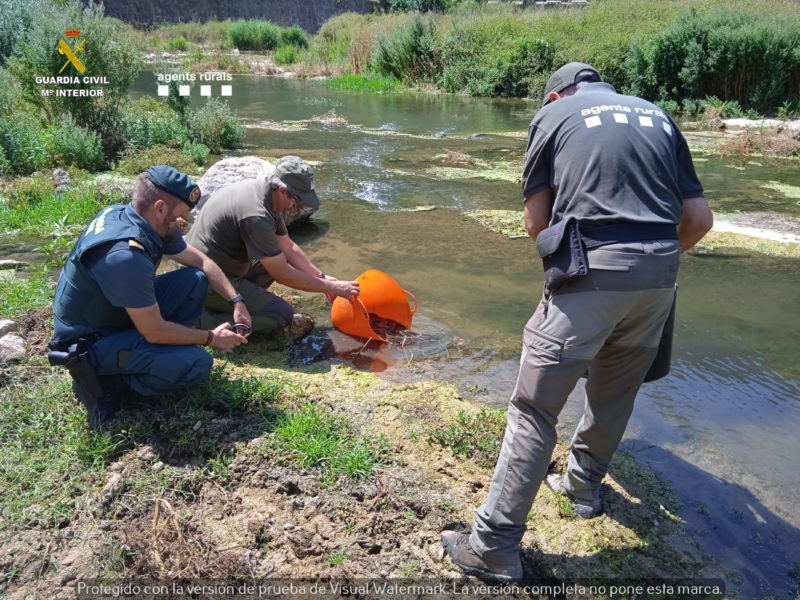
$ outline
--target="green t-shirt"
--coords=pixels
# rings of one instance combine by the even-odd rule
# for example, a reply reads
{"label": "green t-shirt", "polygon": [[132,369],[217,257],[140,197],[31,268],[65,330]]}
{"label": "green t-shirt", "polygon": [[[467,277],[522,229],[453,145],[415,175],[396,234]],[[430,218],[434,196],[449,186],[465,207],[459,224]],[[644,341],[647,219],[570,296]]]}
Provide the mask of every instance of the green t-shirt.
{"label": "green t-shirt", "polygon": [[230,277],[242,277],[247,273],[252,262],[268,257],[276,256],[282,252],[276,236],[288,234],[281,214],[273,212],[269,188],[265,178],[240,181],[226,186],[216,191],[203,206],[186,238],[187,242],[208,255]]}

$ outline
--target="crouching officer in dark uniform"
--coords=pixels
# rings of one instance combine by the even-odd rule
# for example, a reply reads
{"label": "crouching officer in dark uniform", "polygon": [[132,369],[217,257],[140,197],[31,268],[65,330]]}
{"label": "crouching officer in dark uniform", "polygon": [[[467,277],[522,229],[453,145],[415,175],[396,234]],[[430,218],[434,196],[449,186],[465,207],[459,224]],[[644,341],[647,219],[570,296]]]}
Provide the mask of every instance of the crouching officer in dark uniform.
{"label": "crouching officer in dark uniform", "polygon": [[[119,397],[129,389],[146,396],[160,395],[196,385],[206,378],[212,366],[212,356],[199,346],[229,349],[247,342],[225,322],[211,331],[191,328],[202,312],[209,286],[231,302],[236,323],[251,324],[250,316],[241,298],[215,263],[204,254],[184,241],[176,219],[186,216],[200,198],[200,190],[187,175],[167,166],[153,166],[137,177],[131,203],[125,206],[109,206],[99,212],[79,237],[60,276],[54,300],[54,335],[50,345],[50,363],[66,366],[73,378],[73,391],[87,409],[89,423],[94,429],[113,417],[119,405]],[[187,268],[156,276],[155,271],[164,253]]]}

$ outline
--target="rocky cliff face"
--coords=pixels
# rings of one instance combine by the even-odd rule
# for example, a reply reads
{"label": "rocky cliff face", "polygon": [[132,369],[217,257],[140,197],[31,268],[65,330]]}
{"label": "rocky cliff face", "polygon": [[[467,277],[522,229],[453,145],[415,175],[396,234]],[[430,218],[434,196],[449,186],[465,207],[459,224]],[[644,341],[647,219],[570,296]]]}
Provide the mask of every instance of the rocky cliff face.
{"label": "rocky cliff face", "polygon": [[315,33],[324,21],[335,15],[348,12],[371,13],[379,2],[375,0],[174,0],[167,2],[160,0],[101,0],[105,7],[106,15],[139,25],[196,21],[204,22],[215,18],[219,20],[244,18],[265,19],[282,26],[297,25],[309,32]]}

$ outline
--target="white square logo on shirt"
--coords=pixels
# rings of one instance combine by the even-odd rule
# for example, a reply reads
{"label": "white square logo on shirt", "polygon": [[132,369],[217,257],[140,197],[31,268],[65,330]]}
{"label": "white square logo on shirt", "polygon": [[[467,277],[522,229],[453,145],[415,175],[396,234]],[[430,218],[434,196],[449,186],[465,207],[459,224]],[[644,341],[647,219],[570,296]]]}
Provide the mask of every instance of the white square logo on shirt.
{"label": "white square logo on shirt", "polygon": [[645,127],[653,127],[653,122],[651,117],[647,116],[639,116],[639,122],[640,126]]}
{"label": "white square logo on shirt", "polygon": [[614,113],[614,118],[615,122],[625,124],[629,123],[628,122],[627,115],[623,113]]}
{"label": "white square logo on shirt", "polygon": [[602,125],[602,124],[601,120],[599,116],[595,115],[596,116],[592,116],[585,119],[585,123],[587,128],[590,128]]}

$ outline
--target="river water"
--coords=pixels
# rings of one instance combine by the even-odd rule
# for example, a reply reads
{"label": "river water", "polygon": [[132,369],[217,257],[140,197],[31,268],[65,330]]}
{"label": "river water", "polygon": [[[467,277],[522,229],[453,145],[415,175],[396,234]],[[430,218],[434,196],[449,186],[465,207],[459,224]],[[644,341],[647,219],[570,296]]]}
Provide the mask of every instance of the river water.
{"label": "river water", "polygon": [[[368,348],[356,357],[363,344],[335,331],[322,319],[314,335],[296,350],[298,361],[340,355],[397,381],[429,376],[459,384],[480,402],[504,407],[515,380],[523,326],[539,300],[542,284],[541,266],[529,239],[508,239],[463,215],[473,209],[522,210],[518,179],[524,157],[525,135],[536,104],[518,100],[492,100],[428,94],[362,94],[328,89],[319,81],[235,76],[231,103],[248,124],[245,153],[271,158],[295,153],[315,164],[317,187],[323,202],[312,223],[293,234],[319,267],[340,278],[353,278],[370,267],[385,270],[416,295],[420,305],[412,326],[418,336],[404,347]],[[797,260],[737,252],[699,251],[685,254],[679,277],[680,286],[671,375],[642,387],[622,448],[653,467],[675,486],[688,528],[740,583],[744,597],[794,597],[788,572],[800,556],[800,467],[800,369],[798,351],[800,291]],[[714,212],[770,211],[800,216],[800,202],[776,189],[774,183],[800,187],[800,172],[795,165],[768,164],[758,159],[730,164],[710,155],[696,154],[696,167]],[[580,383],[561,417],[562,434],[568,435],[579,417],[583,402]],[[155,92],[152,74],[141,76],[136,94]]]}

